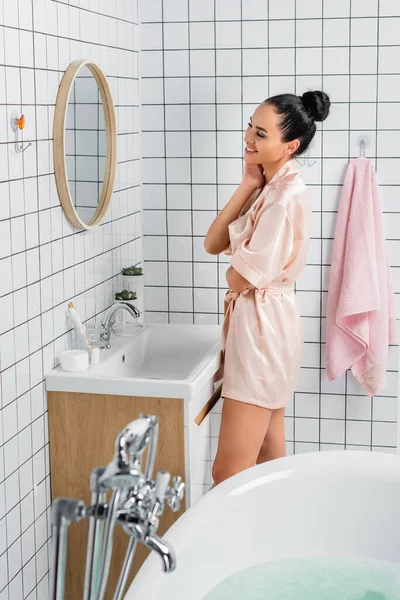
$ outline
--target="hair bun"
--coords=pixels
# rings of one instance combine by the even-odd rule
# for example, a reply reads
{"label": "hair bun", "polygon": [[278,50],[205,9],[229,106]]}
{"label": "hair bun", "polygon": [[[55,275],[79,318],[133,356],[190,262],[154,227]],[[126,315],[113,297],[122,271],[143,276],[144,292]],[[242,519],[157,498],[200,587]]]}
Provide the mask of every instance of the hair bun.
{"label": "hair bun", "polygon": [[321,91],[308,91],[301,96],[302,102],[305,108],[309,113],[312,118],[316,121],[324,121],[327,117],[329,113],[331,103],[329,97],[325,92]]}

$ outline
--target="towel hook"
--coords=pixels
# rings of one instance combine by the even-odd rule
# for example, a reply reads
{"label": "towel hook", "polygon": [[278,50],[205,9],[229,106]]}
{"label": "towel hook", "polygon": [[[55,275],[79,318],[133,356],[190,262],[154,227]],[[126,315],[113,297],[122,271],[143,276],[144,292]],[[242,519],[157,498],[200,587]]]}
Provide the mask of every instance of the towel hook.
{"label": "towel hook", "polygon": [[[29,143],[24,147],[22,139],[22,132],[25,126],[25,115],[21,115],[19,118],[17,113],[13,112],[11,116],[11,127],[15,134],[15,153],[22,153],[33,144]],[[19,132],[21,132],[21,139],[20,141]]]}
{"label": "towel hook", "polygon": [[302,158],[298,157],[297,156],[296,161],[302,166],[308,165],[306,166],[311,167],[318,161],[314,160],[311,160],[310,155],[310,149],[308,148],[306,155],[305,154]]}
{"label": "towel hook", "polygon": [[370,140],[368,136],[366,135],[362,135],[357,139],[357,143],[359,147],[359,157],[365,157],[366,155],[366,149],[370,144]]}

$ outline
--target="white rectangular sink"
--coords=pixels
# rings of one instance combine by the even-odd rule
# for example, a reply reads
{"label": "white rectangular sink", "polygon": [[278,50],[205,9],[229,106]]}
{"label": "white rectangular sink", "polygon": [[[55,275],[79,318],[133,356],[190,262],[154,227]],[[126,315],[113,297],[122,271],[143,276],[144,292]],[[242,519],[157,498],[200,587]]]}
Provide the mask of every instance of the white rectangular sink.
{"label": "white rectangular sink", "polygon": [[57,391],[136,396],[184,398],[194,398],[203,385],[210,379],[219,368],[221,357],[221,327],[209,325],[169,325],[160,324],[147,326],[136,336],[132,338],[112,336],[110,349],[103,351],[101,363],[96,366],[90,366],[86,372],[70,373],[64,372],[58,367],[46,376],[47,391]]}

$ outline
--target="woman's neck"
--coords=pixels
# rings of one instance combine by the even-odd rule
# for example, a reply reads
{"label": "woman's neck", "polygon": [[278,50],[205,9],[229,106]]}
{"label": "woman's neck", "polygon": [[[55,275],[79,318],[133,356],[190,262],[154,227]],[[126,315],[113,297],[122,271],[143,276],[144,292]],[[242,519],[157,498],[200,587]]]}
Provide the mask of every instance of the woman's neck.
{"label": "woman's neck", "polygon": [[282,166],[288,162],[292,157],[287,158],[286,156],[279,161],[274,163],[262,164],[265,176],[265,180],[267,184],[271,181],[275,174],[280,170]]}

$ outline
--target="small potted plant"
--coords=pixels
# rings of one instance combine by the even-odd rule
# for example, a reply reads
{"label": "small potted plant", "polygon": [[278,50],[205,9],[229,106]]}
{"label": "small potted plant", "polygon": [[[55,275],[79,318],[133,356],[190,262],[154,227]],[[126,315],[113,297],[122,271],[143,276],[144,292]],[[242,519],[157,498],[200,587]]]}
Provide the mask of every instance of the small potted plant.
{"label": "small potted plant", "polygon": [[137,299],[137,295],[133,292],[125,289],[123,290],[115,293],[115,300],[118,302],[128,302]]}
{"label": "small potted plant", "polygon": [[121,271],[123,278],[123,285],[124,289],[132,292],[136,293],[137,297],[141,297],[143,294],[143,284],[144,286],[143,277],[143,270],[141,267],[132,266],[128,267],[124,267]]}
{"label": "small potted plant", "polygon": [[[121,303],[130,304],[133,308],[137,309],[137,297],[136,293],[125,289],[123,290],[115,293],[114,298],[117,303]],[[125,318],[126,316],[126,312],[124,316]]]}

